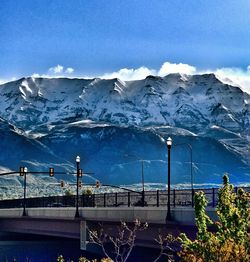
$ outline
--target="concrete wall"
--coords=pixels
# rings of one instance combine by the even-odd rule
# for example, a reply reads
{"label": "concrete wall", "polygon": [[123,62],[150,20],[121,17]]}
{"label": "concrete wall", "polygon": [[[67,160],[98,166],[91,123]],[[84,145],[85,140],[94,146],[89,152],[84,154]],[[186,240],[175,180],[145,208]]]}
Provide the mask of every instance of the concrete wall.
{"label": "concrete wall", "polygon": [[10,232],[30,234],[44,235],[62,237],[79,239],[80,235],[80,226],[79,221],[75,220],[63,220],[47,219],[25,218],[15,218],[9,219],[0,218],[0,232]]}
{"label": "concrete wall", "polygon": [[[172,213],[173,221],[165,223],[166,213],[167,213],[166,208],[158,207],[119,207],[115,208],[80,208],[80,218],[75,220],[75,208],[28,208],[27,211],[28,216],[22,218],[22,209],[0,209],[0,232],[28,233],[33,234],[53,236],[73,238],[80,239],[80,221],[86,222],[88,227],[95,231],[100,227],[99,222],[102,222],[102,227],[106,233],[113,235],[117,234],[117,226],[119,226],[121,221],[132,222],[136,219],[138,219],[142,222],[148,222],[149,226],[147,231],[138,232],[137,241],[137,245],[155,247],[159,247],[154,239],[158,238],[159,232],[164,235],[171,234],[178,236],[180,232],[185,232],[189,237],[194,238],[196,233],[196,228],[194,225],[194,210],[191,208],[178,208],[172,209]],[[215,215],[214,209],[209,209],[208,212],[213,219]]]}
{"label": "concrete wall", "polygon": [[[166,208],[160,207],[113,207],[99,208],[96,207],[92,208],[79,208],[80,215],[83,220],[92,221],[105,221],[118,222],[122,221],[131,222],[138,218],[141,222],[145,222],[159,224],[165,224],[166,222],[165,218],[167,213]],[[75,212],[75,208],[28,208],[27,213],[29,217],[37,218],[52,219],[59,219],[70,220],[74,219]],[[194,210],[195,209],[186,207],[180,208],[181,207],[172,208],[172,213],[173,221],[179,224],[188,225],[195,225]],[[0,209],[0,218],[14,218],[21,217],[22,213],[22,209]],[[212,207],[207,209],[209,216],[213,219],[215,219],[215,211]]]}

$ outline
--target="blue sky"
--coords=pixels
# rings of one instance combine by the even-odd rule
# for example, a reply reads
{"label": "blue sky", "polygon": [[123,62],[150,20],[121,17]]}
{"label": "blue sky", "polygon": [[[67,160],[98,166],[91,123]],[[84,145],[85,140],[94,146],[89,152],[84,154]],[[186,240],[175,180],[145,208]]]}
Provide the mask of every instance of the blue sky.
{"label": "blue sky", "polygon": [[0,0],[0,79],[8,79],[34,75],[54,75],[59,74],[75,76],[101,76],[117,72],[121,69],[137,70],[143,68],[157,74],[166,61],[170,66],[184,64],[195,67],[195,71],[218,70],[236,70],[236,74],[248,77],[250,73],[250,28],[250,1],[246,0],[202,0],[101,0]]}

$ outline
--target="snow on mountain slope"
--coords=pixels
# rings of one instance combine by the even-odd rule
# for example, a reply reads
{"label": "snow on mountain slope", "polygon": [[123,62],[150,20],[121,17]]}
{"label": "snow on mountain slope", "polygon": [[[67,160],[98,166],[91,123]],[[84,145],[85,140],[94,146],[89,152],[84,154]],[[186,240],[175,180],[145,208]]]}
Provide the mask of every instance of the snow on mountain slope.
{"label": "snow on mountain slope", "polygon": [[[148,159],[159,160],[160,166],[157,166],[156,161],[151,161],[148,165],[149,173],[153,176],[148,178],[152,182],[158,182],[163,176],[166,164],[162,159],[166,158],[165,151],[152,136],[152,131],[161,133],[166,138],[169,134],[175,138],[174,142],[191,143],[196,156],[195,168],[199,174],[197,181],[201,182],[207,180],[212,183],[213,179],[217,180],[225,170],[232,172],[236,181],[247,181],[249,177],[250,151],[250,95],[244,92],[238,87],[222,83],[214,74],[196,75],[189,75],[171,74],[164,77],[149,76],[142,80],[124,82],[118,79],[100,79],[34,78],[30,77],[0,85],[0,128],[2,132],[1,146],[5,151],[0,158],[0,165],[13,168],[23,160],[34,168],[41,168],[53,164],[57,165],[62,164],[63,170],[69,171],[74,169],[74,156],[82,153],[84,167],[94,170],[99,178],[104,171],[107,181],[117,178],[122,174],[124,182],[138,182],[138,178],[134,178],[133,172],[138,168],[133,166],[131,175],[125,177],[127,170],[119,150],[127,153],[132,152]],[[174,182],[180,182],[184,178],[179,175],[189,166],[185,150],[180,151],[176,156]],[[9,159],[10,152],[14,152],[13,156],[14,162]]]}
{"label": "snow on mountain slope", "polygon": [[7,169],[18,171],[20,166],[27,165],[29,169],[34,171],[44,169],[42,170],[47,170],[52,164],[55,165],[61,164],[63,161],[62,170],[72,170],[72,165],[68,161],[63,158],[60,158],[55,154],[46,146],[39,142],[38,140],[27,137],[23,131],[19,130],[12,125],[11,125],[6,121],[0,118],[0,146],[1,150],[0,159],[1,172],[6,172]]}
{"label": "snow on mountain slope", "polygon": [[196,132],[210,125],[217,125],[232,131],[242,132],[249,129],[250,122],[249,103],[250,99],[248,94],[242,92],[239,88],[221,83],[213,74],[205,75],[183,76],[176,74],[172,74],[163,78],[150,76],[143,80],[123,82],[118,79],[107,80],[97,79],[59,79],[25,78],[9,83],[0,86],[0,99],[1,109],[0,116],[6,119],[11,123],[26,130],[31,129],[35,130],[38,125],[53,122],[64,121],[70,118],[88,119],[98,122],[104,121],[113,124],[136,126],[165,125],[184,127]]}
{"label": "snow on mountain slope", "polygon": [[[102,126],[97,126],[90,128],[79,123],[72,125],[66,125],[39,139],[39,141],[48,146],[54,152],[67,159],[72,159],[72,156],[80,154],[82,159],[81,164],[84,168],[85,172],[94,172],[94,178],[101,180],[104,183],[118,183],[127,184],[136,183],[140,184],[141,180],[141,167],[140,162],[135,158],[139,157],[145,160],[145,181],[148,183],[165,183],[167,171],[167,148],[159,137],[154,133],[159,133],[166,139],[168,135],[172,136],[174,143],[172,150],[172,182],[175,184],[183,182],[190,185],[190,153],[183,143],[188,143],[192,144],[193,151],[194,179],[194,183],[220,183],[222,177],[224,172],[230,172],[232,182],[247,182],[250,170],[238,154],[233,150],[227,147],[223,143],[212,138],[199,137],[183,131],[172,128],[140,129],[132,127]],[[82,179],[87,183],[93,182],[91,178],[86,177]],[[66,143],[67,147],[61,148]]]}

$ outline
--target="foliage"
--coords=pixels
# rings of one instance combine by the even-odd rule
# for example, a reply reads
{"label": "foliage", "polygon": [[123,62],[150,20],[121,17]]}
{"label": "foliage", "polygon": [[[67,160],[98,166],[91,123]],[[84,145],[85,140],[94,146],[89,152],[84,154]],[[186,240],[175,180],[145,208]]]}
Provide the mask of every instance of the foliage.
{"label": "foliage", "polygon": [[92,195],[93,194],[93,190],[91,188],[87,188],[83,190],[82,191],[82,195]]}
{"label": "foliage", "polygon": [[175,259],[174,256],[175,250],[170,246],[177,242],[177,239],[171,234],[166,235],[168,236],[162,236],[159,232],[158,238],[154,240],[158,243],[158,244],[160,247],[160,252],[158,256],[153,262],[156,262],[164,256],[167,257],[167,261],[171,262],[176,260]]}
{"label": "foliage", "polygon": [[[78,260],[78,262],[96,262],[99,260],[95,259],[90,260],[85,257],[83,257],[81,256]],[[65,261],[62,255],[61,255],[57,258],[57,262],[65,262]],[[108,258],[104,258],[99,261],[101,262],[114,262]],[[69,262],[73,262],[72,260]]]}
{"label": "foliage", "polygon": [[82,257],[82,255],[78,260],[78,262],[97,262],[97,260],[96,259],[90,260],[89,261],[86,257]]}
{"label": "foliage", "polygon": [[83,190],[82,190],[81,194],[82,194],[83,205],[86,207],[91,207],[95,206],[95,200],[94,202],[93,192],[91,188],[87,188]]}
{"label": "foliage", "polygon": [[[196,223],[198,230],[196,238],[194,241],[190,240],[185,234],[181,234],[179,239],[181,240],[182,248],[180,255],[182,261],[217,262],[236,261],[234,262],[250,261],[250,234],[248,231],[250,224],[250,194],[241,189],[236,192],[233,191],[233,186],[229,184],[229,180],[227,174],[223,178],[223,187],[219,190],[218,197],[218,203],[216,208],[218,221],[212,222],[206,213],[207,201],[203,192],[199,192],[195,194],[195,209]],[[209,231],[208,225],[210,225],[212,230],[213,232]]]}
{"label": "foliage", "polygon": [[65,196],[73,196],[73,194],[71,190],[67,189],[66,191],[65,189]]}
{"label": "foliage", "polygon": [[147,202],[145,201],[143,202],[142,198],[140,199],[132,205],[135,206],[142,206],[140,207],[144,206],[148,206]]}
{"label": "foliage", "polygon": [[[132,226],[128,226],[126,222],[121,222],[121,224],[118,228],[117,236],[111,236],[104,232],[103,228],[101,227],[99,232],[89,230],[90,242],[98,245],[102,248],[103,252],[108,259],[110,259],[106,261],[126,262],[130,255],[134,246],[135,241],[136,237],[138,231],[142,231],[148,228],[148,223],[141,223],[137,218]],[[109,246],[109,248],[106,247]],[[110,247],[111,244],[111,249]]]}
{"label": "foliage", "polygon": [[65,262],[65,261],[62,255],[60,255],[59,257],[58,255],[57,262]]}

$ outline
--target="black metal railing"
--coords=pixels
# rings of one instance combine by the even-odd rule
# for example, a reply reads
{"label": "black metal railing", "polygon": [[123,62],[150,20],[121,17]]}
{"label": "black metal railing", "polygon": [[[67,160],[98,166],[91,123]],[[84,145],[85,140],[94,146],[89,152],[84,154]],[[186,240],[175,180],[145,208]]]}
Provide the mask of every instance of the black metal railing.
{"label": "black metal railing", "polygon": [[[87,194],[80,195],[78,200],[79,202],[79,207],[119,207],[142,206],[153,206],[157,207],[166,206],[168,199],[168,195],[166,190],[158,190],[154,191],[145,191],[144,203],[142,200],[142,192],[123,192],[109,193]],[[204,192],[208,201],[208,206],[215,207],[217,203],[218,196],[218,192],[219,188],[210,188],[208,189],[196,189],[192,190],[188,189],[176,190],[177,189],[171,190],[170,199],[171,206],[175,207],[180,206],[184,207],[193,206],[193,200],[195,192],[202,191]],[[75,207],[76,201],[76,195],[70,196],[58,196],[40,197],[26,198],[26,207],[34,208],[39,207]],[[7,208],[19,208],[23,207],[23,199],[8,199],[6,200],[0,200],[0,209]],[[243,189],[248,192],[250,192],[250,187],[244,187]],[[237,188],[234,189],[237,191]]]}

